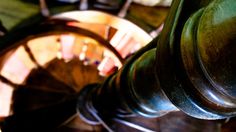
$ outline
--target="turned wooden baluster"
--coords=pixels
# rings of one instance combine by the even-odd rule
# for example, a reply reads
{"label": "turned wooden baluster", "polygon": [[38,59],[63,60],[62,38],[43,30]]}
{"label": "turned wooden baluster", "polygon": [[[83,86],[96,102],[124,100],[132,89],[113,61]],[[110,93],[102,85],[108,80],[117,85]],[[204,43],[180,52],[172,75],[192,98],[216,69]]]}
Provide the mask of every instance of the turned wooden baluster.
{"label": "turned wooden baluster", "polygon": [[136,114],[147,117],[159,117],[171,111],[180,110],[191,116],[202,119],[219,119],[231,117],[236,115],[236,59],[235,55],[236,51],[236,0],[200,0],[196,1],[184,0],[174,0],[170,12],[165,24],[164,29],[160,37],[155,39],[145,48],[141,50],[127,61],[121,70],[115,74],[110,76],[102,85],[87,91],[89,96],[90,104],[87,109],[94,108],[102,119],[107,119],[117,117],[121,117]]}

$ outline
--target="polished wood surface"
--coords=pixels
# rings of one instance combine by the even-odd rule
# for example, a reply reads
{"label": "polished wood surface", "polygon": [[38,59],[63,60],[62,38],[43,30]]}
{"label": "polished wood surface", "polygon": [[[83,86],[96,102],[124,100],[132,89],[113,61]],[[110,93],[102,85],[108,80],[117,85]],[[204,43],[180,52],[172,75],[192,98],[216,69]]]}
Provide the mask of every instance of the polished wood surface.
{"label": "polished wood surface", "polygon": [[[47,106],[52,104],[59,99],[63,99],[62,97],[57,95],[53,96],[52,95],[48,96],[41,91],[56,91],[63,94],[67,93],[72,94],[76,93],[86,84],[96,82],[100,82],[104,79],[98,76],[95,68],[91,66],[84,67],[82,63],[77,60],[73,60],[67,63],[56,59],[49,63],[47,67],[43,69],[39,69],[32,71],[28,79],[26,84],[32,85],[43,86],[39,89],[35,88],[36,90],[33,95],[28,93],[26,97],[26,95],[15,92],[15,97],[16,101],[13,105],[15,111],[30,110],[39,108]],[[174,112],[159,118],[149,119],[139,117],[126,119],[146,127],[154,130],[158,132],[174,132],[178,131],[189,132],[215,132],[219,131],[226,132],[232,132],[236,130],[235,126],[236,122],[234,118],[233,118],[228,121],[209,121],[201,120],[190,117],[185,114],[181,112]],[[28,3],[22,3],[22,1],[18,0],[11,1],[7,0],[0,0],[0,7],[5,7],[0,9],[0,18],[3,22],[7,29],[11,29],[20,22],[24,19],[26,19],[30,16],[37,14],[39,11],[37,5]],[[66,124],[60,127],[57,131],[105,131],[105,129],[100,126],[92,126],[87,124],[77,117],[76,117]],[[116,127],[116,131],[122,132],[127,131],[138,131],[127,127],[117,123],[113,123],[115,129]],[[146,29],[151,31],[154,27],[158,25],[159,23],[155,25],[156,20],[151,19],[149,23],[142,26],[148,28]],[[141,16],[136,16],[138,20],[145,18],[146,16],[139,15]],[[11,5],[15,9],[11,12],[7,5]],[[130,13],[135,12],[135,10],[130,10]],[[41,92],[37,92],[38,89]],[[163,19],[165,17],[160,17]]]}

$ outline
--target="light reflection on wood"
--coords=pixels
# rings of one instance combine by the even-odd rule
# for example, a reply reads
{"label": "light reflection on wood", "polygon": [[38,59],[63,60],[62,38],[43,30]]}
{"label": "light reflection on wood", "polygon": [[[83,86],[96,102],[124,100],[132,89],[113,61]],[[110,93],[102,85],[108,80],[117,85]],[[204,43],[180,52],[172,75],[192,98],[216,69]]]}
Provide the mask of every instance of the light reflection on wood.
{"label": "light reflection on wood", "polygon": [[139,27],[129,21],[103,12],[95,11],[70,11],[72,12],[67,12],[63,13],[53,16],[55,18],[67,18],[75,20],[78,20],[79,22],[93,24],[101,24],[108,25],[118,30],[125,32],[131,32],[132,36],[136,39],[134,40],[138,42],[142,45],[142,47],[148,43],[152,40],[152,37],[147,33]]}
{"label": "light reflection on wood", "polygon": [[37,62],[42,66],[44,66],[44,65],[52,60],[57,57],[57,52],[59,51],[58,40],[59,36],[53,36],[55,37],[49,36],[45,37],[43,37],[35,39],[29,41],[27,45],[31,50]]}
{"label": "light reflection on wood", "polygon": [[86,29],[99,35],[103,38],[106,39],[108,39],[109,28],[111,28],[111,27],[105,24],[88,23],[75,22],[70,22],[66,25],[72,26],[79,27]]}
{"label": "light reflection on wood", "polygon": [[69,60],[73,59],[74,55],[72,51],[73,51],[74,41],[75,43],[75,37],[71,35],[66,34],[62,34],[61,36],[60,34],[60,48],[61,56],[65,61],[69,61]]}
{"label": "light reflection on wood", "polygon": [[25,79],[28,75],[31,70],[32,69],[36,67],[36,66],[30,59],[27,53],[21,45],[4,63],[5,63],[1,70],[1,75],[8,79],[14,83],[19,84],[23,83]]}
{"label": "light reflection on wood", "polygon": [[1,82],[0,80],[0,117],[5,117],[9,115],[11,111],[10,108],[11,104],[11,100],[13,91],[13,88],[11,86]]}

